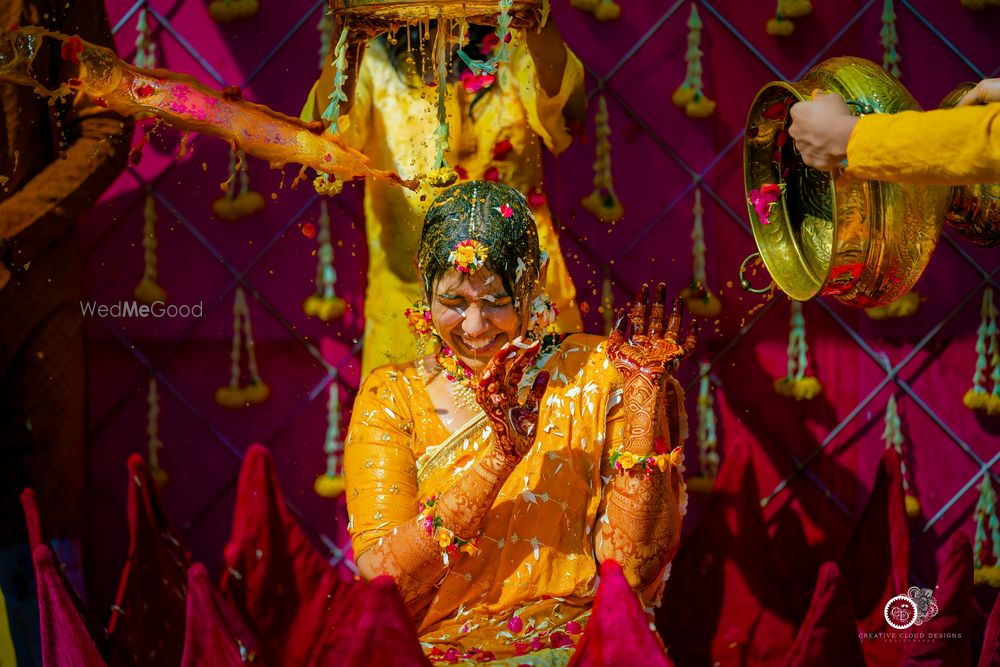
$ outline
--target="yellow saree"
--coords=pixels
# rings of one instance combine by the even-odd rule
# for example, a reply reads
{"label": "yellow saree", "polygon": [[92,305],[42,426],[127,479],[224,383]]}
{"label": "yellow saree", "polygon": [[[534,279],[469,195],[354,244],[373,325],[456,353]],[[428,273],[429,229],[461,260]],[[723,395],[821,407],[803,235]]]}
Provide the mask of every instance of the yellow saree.
{"label": "yellow saree", "polygon": [[[619,376],[606,358],[604,338],[581,334],[567,337],[542,365],[552,376],[541,405],[536,443],[506,481],[484,525],[477,553],[451,558],[450,567],[431,591],[413,606],[418,634],[430,658],[452,656],[472,660],[488,652],[499,660],[514,659],[511,664],[565,664],[589,616],[597,584],[598,567],[593,539],[607,477],[607,452],[620,445],[622,435]],[[356,400],[345,455],[350,530],[356,556],[363,554],[397,525],[416,516],[418,500],[443,492],[490,447],[490,428],[485,418],[474,420],[452,435],[447,431],[437,415],[415,365],[383,366],[369,375]],[[641,592],[644,604],[659,596],[660,581]]]}

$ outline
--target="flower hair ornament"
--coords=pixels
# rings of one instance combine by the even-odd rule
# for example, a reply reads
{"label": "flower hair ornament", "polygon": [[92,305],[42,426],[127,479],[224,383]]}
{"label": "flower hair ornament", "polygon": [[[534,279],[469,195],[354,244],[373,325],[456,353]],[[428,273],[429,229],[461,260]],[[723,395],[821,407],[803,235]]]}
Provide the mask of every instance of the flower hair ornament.
{"label": "flower hair ornament", "polygon": [[451,262],[455,270],[462,273],[471,274],[484,267],[488,258],[488,248],[477,240],[471,239],[460,241],[451,252],[449,256],[449,262]]}

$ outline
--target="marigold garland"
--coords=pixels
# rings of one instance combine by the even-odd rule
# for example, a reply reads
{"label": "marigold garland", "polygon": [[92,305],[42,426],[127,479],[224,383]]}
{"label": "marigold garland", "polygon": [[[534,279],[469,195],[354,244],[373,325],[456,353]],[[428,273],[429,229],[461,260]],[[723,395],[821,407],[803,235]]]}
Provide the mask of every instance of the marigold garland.
{"label": "marigold garland", "polygon": [[688,481],[688,487],[693,491],[703,493],[711,491],[718,474],[719,463],[717,427],[712,394],[710,372],[711,366],[708,362],[700,361],[699,366],[699,391],[697,399],[697,409],[696,413],[698,418],[697,439],[700,469],[699,475]]}
{"label": "marigold garland", "polygon": [[333,250],[331,240],[330,219],[326,200],[320,200],[319,232],[317,238],[319,245],[315,286],[315,293],[306,298],[303,304],[303,310],[306,315],[318,317],[325,322],[342,316],[346,311],[347,305],[345,300],[335,295],[336,271],[333,265]]}
{"label": "marigold garland", "polygon": [[[245,154],[234,145],[230,153],[229,178],[222,186],[224,196],[214,201],[212,205],[213,212],[220,218],[227,221],[234,221],[244,218],[260,211],[265,207],[265,201],[262,195],[249,189],[248,165]],[[238,176],[239,180],[239,193],[233,186],[233,182]]]}
{"label": "marigold garland", "polygon": [[209,13],[213,20],[220,23],[227,23],[236,21],[256,15],[259,10],[259,0],[213,0],[209,5]]}
{"label": "marigold garland", "polygon": [[144,251],[144,271],[142,279],[136,286],[133,291],[135,298],[142,303],[149,305],[159,302],[167,302],[167,293],[157,282],[158,275],[157,238],[155,232],[155,224],[157,220],[154,197],[150,194],[146,197],[144,209],[144,222],[142,243]]}
{"label": "marigold garland", "polygon": [[[1000,520],[997,515],[996,506],[996,494],[992,486],[989,470],[984,470],[983,475],[983,480],[980,486],[980,496],[974,512],[976,527],[974,545],[974,579],[976,584],[984,583],[996,588],[1000,588]],[[989,552],[984,554],[989,544]]]}
{"label": "marigold garland", "polygon": [[[215,402],[221,406],[234,409],[265,402],[270,396],[269,386],[263,381],[258,371],[254,341],[251,327],[249,311],[243,286],[236,287],[233,309],[233,336],[230,357],[230,380],[228,385],[218,388],[215,393]],[[247,366],[250,382],[244,386],[240,386],[241,366],[241,348],[245,345],[247,354]]]}
{"label": "marigold garland", "polygon": [[893,0],[884,0],[883,11],[881,17],[882,27],[880,31],[880,42],[883,48],[883,68],[898,79],[901,73],[898,65],[901,59],[897,51],[898,37],[895,25],[896,17],[893,5]]}
{"label": "marigold garland", "polygon": [[314,483],[314,490],[318,495],[329,498],[334,498],[341,494],[345,487],[344,477],[341,471],[343,455],[343,445],[340,426],[341,416],[339,394],[339,384],[335,376],[328,389],[327,414],[328,427],[325,435],[324,448],[327,459],[327,467],[325,473],[317,477]]}
{"label": "marigold garland", "polygon": [[[977,332],[977,340],[975,346],[977,357],[973,379],[973,386],[964,395],[963,404],[971,410],[981,410],[992,416],[1000,415],[1000,337],[997,326],[997,310],[994,304],[992,287],[984,290],[981,308],[981,322]],[[993,384],[992,392],[988,394],[985,388],[987,373]]]}
{"label": "marigold garland", "polygon": [[893,448],[900,459],[900,467],[906,512],[910,518],[916,518],[920,513],[920,505],[919,500],[913,491],[909,479],[909,475],[905,460],[903,449],[903,438],[901,430],[901,421],[897,409],[896,401],[894,396],[890,396],[886,407],[885,426],[882,438],[886,444],[886,449]]}
{"label": "marigold garland", "polygon": [[680,446],[667,453],[652,453],[641,455],[620,449],[615,450],[611,455],[609,460],[612,468],[619,471],[636,469],[644,473],[648,479],[654,471],[664,472],[671,466],[675,467],[683,462],[683,451]]}
{"label": "marigold garland", "polygon": [[149,470],[158,487],[162,489],[169,480],[169,475],[166,470],[161,467],[159,461],[159,450],[164,446],[158,435],[158,425],[160,410],[157,381],[155,377],[150,379],[147,401],[148,408],[147,415],[147,434],[148,440],[147,449]]}
{"label": "marigold garland", "polygon": [[791,301],[791,310],[789,342],[787,351],[788,359],[786,376],[774,380],[774,388],[778,394],[797,400],[809,400],[819,395],[822,391],[822,387],[817,378],[806,375],[808,364],[808,346],[805,336],[805,325],[801,303],[797,301]]}
{"label": "marigold garland", "polygon": [[593,184],[595,189],[581,201],[582,207],[600,220],[606,222],[616,222],[624,216],[624,210],[614,190],[611,168],[611,154],[609,116],[605,97],[602,93],[598,98],[598,107],[595,117],[596,133],[594,172]]}
{"label": "marigold garland", "polygon": [[908,317],[916,314],[925,298],[915,292],[911,291],[887,305],[866,308],[865,311],[868,317],[874,320]]}
{"label": "marigold garland", "polygon": [[690,15],[687,22],[688,32],[687,40],[688,46],[685,55],[687,66],[685,79],[672,94],[672,102],[677,106],[684,109],[686,115],[690,118],[705,118],[711,116],[714,112],[716,103],[704,95],[702,76],[703,72],[702,59],[703,53],[700,46],[703,24],[698,14],[695,3],[692,2]]}
{"label": "marigold garland", "polygon": [[680,293],[684,300],[686,308],[693,316],[703,318],[716,316],[721,311],[721,302],[710,290],[707,286],[707,278],[705,266],[705,254],[706,248],[704,240],[703,219],[704,210],[701,201],[701,191],[699,187],[695,191],[695,203],[692,211],[694,215],[694,223],[691,237],[692,243],[693,264],[691,285]]}

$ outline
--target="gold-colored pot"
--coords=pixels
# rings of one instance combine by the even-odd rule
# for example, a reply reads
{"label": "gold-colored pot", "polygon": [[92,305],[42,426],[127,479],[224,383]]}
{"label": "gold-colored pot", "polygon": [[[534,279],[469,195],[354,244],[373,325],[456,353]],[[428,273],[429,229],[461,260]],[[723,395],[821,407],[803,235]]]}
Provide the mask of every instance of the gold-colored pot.
{"label": "gold-colored pot", "polygon": [[[1000,244],[1000,183],[952,187],[950,191],[945,221],[964,238],[982,247],[991,247]],[[972,83],[963,83],[958,86],[941,101],[940,108],[952,108],[969,91],[976,86]]]}
{"label": "gold-colored pot", "polygon": [[[841,57],[821,62],[796,83],[774,82],[765,86],[757,95],[750,109],[744,143],[744,176],[751,228],[761,257],[778,288],[796,300],[805,301],[826,294],[850,305],[866,308],[886,304],[906,294],[921,275],[940,236],[949,188],[854,180],[839,170],[825,173],[805,166],[786,133],[790,122],[788,109],[794,102],[811,98],[814,89],[839,94],[861,113],[890,113],[921,108],[905,88],[876,64],[861,58]],[[768,224],[764,224],[752,200],[766,186],[780,185],[782,192],[770,209]]]}
{"label": "gold-colored pot", "polygon": [[[432,19],[465,19],[472,23],[487,24],[495,24],[499,11],[498,0],[332,0],[331,7],[336,14],[362,22],[375,29],[392,27]],[[542,0],[514,0],[510,14],[521,21],[536,22],[541,14]]]}

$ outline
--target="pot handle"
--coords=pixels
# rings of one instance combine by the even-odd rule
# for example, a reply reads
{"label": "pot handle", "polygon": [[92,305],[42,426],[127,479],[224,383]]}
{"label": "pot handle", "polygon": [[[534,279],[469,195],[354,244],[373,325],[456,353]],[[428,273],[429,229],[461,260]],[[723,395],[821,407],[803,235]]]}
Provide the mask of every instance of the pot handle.
{"label": "pot handle", "polygon": [[747,266],[754,257],[760,258],[760,252],[754,252],[747,257],[741,264],[739,274],[741,288],[746,291],[756,294],[764,294],[770,292],[774,284],[772,280],[766,288],[756,288],[752,287],[750,282],[745,276]]}
{"label": "pot handle", "polygon": [[854,107],[859,115],[868,115],[876,113],[874,108],[870,104],[855,100],[845,100],[845,103],[849,106]]}

